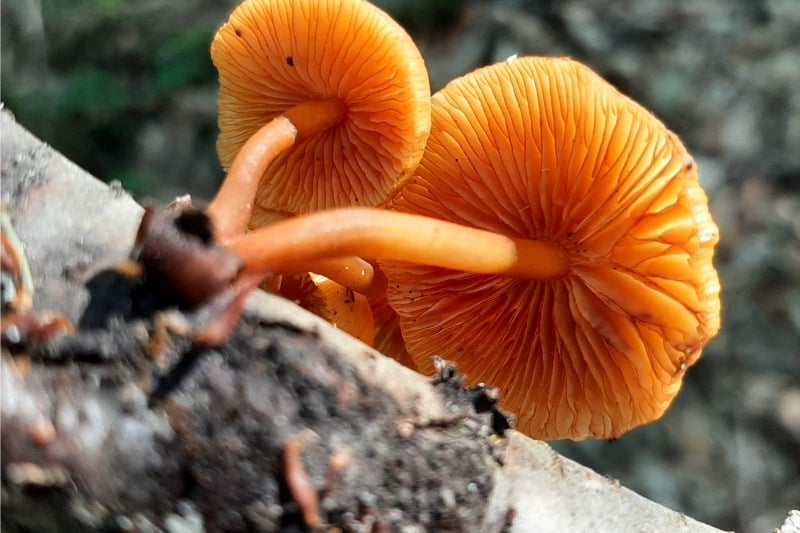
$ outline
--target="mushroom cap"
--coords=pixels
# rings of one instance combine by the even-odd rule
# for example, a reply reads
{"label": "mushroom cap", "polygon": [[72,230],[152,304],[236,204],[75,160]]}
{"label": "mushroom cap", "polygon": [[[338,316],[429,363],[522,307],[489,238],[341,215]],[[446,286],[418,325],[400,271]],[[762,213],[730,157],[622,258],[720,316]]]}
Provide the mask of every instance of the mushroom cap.
{"label": "mushroom cap", "polygon": [[388,282],[388,301],[397,312],[408,351],[421,369],[431,369],[430,357],[438,355],[456,362],[471,383],[483,382],[501,388],[500,405],[518,414],[518,429],[534,437],[548,439],[615,438],[634,427],[660,418],[678,391],[686,369],[696,362],[704,345],[719,332],[719,281],[711,260],[719,232],[710,215],[705,194],[699,185],[696,166],[677,137],[650,113],[620,93],[585,66],[568,59],[528,57],[483,68],[454,81],[433,97],[431,137],[417,171],[388,204],[391,209],[422,214],[515,237],[548,240],[560,244],[570,257],[570,271],[559,280],[540,281],[464,273],[424,266],[383,263]]}
{"label": "mushroom cap", "polygon": [[303,139],[266,169],[256,203],[260,209],[297,214],[325,208],[355,205],[374,206],[381,202],[416,168],[430,129],[430,91],[427,71],[419,51],[407,33],[385,13],[363,0],[247,0],[237,7],[212,41],[211,55],[220,77],[218,154],[223,165],[227,168],[244,142],[264,124],[302,102],[336,99],[344,108],[344,117],[339,123],[310,138]]}

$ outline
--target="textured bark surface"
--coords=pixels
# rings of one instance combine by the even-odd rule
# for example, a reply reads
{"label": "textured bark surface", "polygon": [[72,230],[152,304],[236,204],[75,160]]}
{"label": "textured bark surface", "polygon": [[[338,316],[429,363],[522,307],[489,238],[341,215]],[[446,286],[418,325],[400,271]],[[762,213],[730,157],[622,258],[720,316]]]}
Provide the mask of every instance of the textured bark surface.
{"label": "textured bark surface", "polygon": [[128,256],[142,211],[125,193],[102,185],[24,131],[5,111],[2,115],[2,198],[30,261],[35,285],[35,313],[58,310],[79,326],[77,334],[2,348],[2,526],[9,531],[128,529],[153,530],[298,530],[336,527],[344,530],[565,531],[710,531],[714,529],[648,501],[614,482],[554,453],[548,446],[511,431],[501,438],[492,429],[499,418],[484,393],[461,389],[459,378],[445,371],[435,383],[389,360],[286,301],[263,293],[251,296],[245,316],[228,342],[216,349],[192,347],[187,331],[205,315],[166,311],[145,312],[129,280],[107,269]]}

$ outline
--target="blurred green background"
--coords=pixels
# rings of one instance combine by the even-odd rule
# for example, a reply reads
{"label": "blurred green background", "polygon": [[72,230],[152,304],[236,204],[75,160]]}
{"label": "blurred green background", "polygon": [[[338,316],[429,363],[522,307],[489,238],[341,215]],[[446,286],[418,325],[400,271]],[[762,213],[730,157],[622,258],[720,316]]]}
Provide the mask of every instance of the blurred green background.
{"label": "blurred green background", "polygon": [[[682,137],[697,161],[722,237],[716,258],[723,282],[724,330],[688,374],[683,392],[662,421],[634,431],[615,442],[556,443],[557,450],[672,508],[722,528],[746,532],[767,531],[779,526],[789,508],[800,508],[800,90],[800,4],[795,0],[638,0],[556,1],[383,0],[377,3],[393,14],[412,33],[428,63],[434,90],[458,75],[513,54],[570,55],[587,63],[622,90],[651,109]],[[165,201],[187,192],[208,200],[223,176],[214,149],[216,134],[216,76],[208,54],[211,36],[233,8],[234,0],[7,0],[2,3],[2,99],[22,124],[102,180],[117,180],[139,197]]]}

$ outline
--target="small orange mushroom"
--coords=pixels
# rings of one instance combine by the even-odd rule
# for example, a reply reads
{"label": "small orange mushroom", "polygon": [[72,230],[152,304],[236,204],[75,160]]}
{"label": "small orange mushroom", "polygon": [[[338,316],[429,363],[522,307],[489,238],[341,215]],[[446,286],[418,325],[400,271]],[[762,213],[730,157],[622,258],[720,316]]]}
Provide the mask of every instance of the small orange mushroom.
{"label": "small orange mushroom", "polygon": [[368,345],[372,345],[375,337],[375,331],[372,308],[367,297],[330,280],[324,276],[313,273],[308,274],[284,277],[279,293],[286,298],[293,300],[304,308],[323,318],[333,325]]}
{"label": "small orange mushroom", "polygon": [[[289,216],[333,206],[377,205],[419,162],[430,125],[430,94],[424,62],[409,36],[386,14],[366,2],[248,0],[236,9],[212,43],[212,57],[221,77],[218,151],[224,166],[230,164],[229,175],[207,212],[214,218],[217,238],[226,243],[240,236],[248,226],[260,227]],[[358,257],[343,257],[316,262],[314,271],[344,285],[345,289],[368,289],[374,274],[373,266]],[[287,264],[283,273],[294,274],[303,270]]]}
{"label": "small orange mushroom", "polygon": [[387,278],[389,303],[397,311],[408,351],[418,367],[428,369],[432,354],[456,361],[471,380],[502,388],[501,406],[518,413],[520,430],[536,438],[612,438],[661,416],[679,390],[684,373],[719,329],[719,282],[711,261],[718,234],[697,179],[696,166],[676,136],[652,115],[622,95],[586,67],[567,59],[523,58],[481,69],[449,84],[433,98],[433,125],[426,152],[415,175],[399,189],[386,210],[340,209],[287,220],[252,233],[231,246],[244,258],[246,274],[279,268],[283,265],[353,255],[380,261]]}
{"label": "small orange mushroom", "polygon": [[430,129],[430,92],[427,72],[419,51],[405,31],[385,13],[364,0],[245,0],[215,36],[210,52],[220,78],[218,154],[224,166],[231,166],[225,182],[208,209],[220,240],[230,241],[245,232],[248,223],[257,227],[289,215],[333,207],[356,205],[373,206],[381,202],[416,168]]}

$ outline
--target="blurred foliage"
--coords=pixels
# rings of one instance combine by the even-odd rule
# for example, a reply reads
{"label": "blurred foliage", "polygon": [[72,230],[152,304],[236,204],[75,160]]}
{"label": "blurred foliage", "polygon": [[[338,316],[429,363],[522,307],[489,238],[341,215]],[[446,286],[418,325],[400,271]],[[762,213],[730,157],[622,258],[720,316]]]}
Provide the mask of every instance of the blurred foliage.
{"label": "blurred foliage", "polygon": [[211,35],[210,29],[204,26],[184,29],[161,45],[155,50],[153,59],[155,74],[155,84],[158,92],[169,92],[187,86],[207,81],[214,78],[214,73],[210,75],[208,62],[200,59],[209,46]]}
{"label": "blurred foliage", "polygon": [[403,26],[410,32],[416,34],[428,34],[432,32],[451,25],[456,22],[469,0],[378,0],[374,3],[389,13]]}
{"label": "blurred foliage", "polygon": [[165,1],[124,2],[117,0],[74,0],[69,2],[21,0],[15,3],[4,2],[2,6],[2,99],[22,124],[94,174],[106,180],[118,180],[135,194],[151,191],[159,176],[149,176],[134,167],[135,145],[145,121],[164,115],[182,89],[205,84],[214,85],[216,77],[208,52],[210,41],[217,26],[223,18],[188,2],[184,3],[186,10]]}

